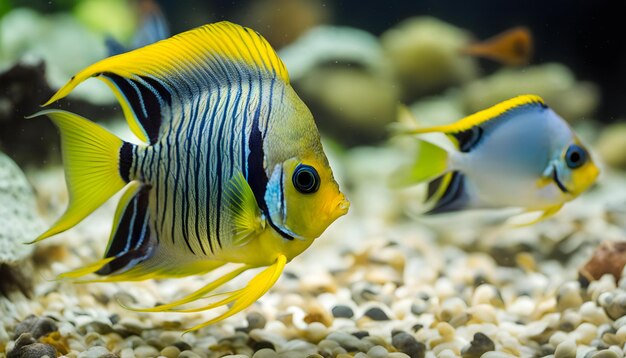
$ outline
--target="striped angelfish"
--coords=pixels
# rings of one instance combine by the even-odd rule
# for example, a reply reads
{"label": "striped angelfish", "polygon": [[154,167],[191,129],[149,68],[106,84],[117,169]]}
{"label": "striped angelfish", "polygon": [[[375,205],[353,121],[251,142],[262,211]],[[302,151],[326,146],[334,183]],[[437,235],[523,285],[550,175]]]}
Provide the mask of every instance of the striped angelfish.
{"label": "striped angelfish", "polygon": [[[115,214],[113,228],[104,258],[84,268],[60,275],[69,279],[91,274],[101,275],[100,281],[140,280],[152,278],[178,277],[209,272],[228,263],[239,263],[238,268],[182,299],[143,311],[196,311],[232,304],[228,311],[194,329],[216,322],[240,311],[254,302],[274,284],[287,262],[302,252],[335,220],[347,212],[349,203],[339,189],[321,145],[319,133],[310,112],[291,87],[286,69],[266,40],[252,30],[227,22],[203,26],[142,48],[97,62],[77,74],[50,99],[46,105],[66,96],[80,83],[90,77],[98,77],[111,88],[119,101],[131,130],[144,144],[136,145],[125,142],[96,124],[73,113],[50,109],[39,112],[50,117],[61,132],[63,157],[70,200],[67,210],[53,226],[34,241],[39,241],[73,227],[118,191],[125,188]],[[178,307],[201,298],[246,270],[267,266],[243,288],[226,294],[224,299],[199,308],[183,309]]]}

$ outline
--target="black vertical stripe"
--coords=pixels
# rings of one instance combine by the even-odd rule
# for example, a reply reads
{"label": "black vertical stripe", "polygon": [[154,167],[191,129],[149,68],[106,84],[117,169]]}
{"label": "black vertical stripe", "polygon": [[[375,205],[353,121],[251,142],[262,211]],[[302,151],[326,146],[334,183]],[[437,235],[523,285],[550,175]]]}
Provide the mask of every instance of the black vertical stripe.
{"label": "black vertical stripe", "polygon": [[248,182],[255,196],[256,201],[261,209],[266,213],[267,209],[264,197],[268,180],[263,166],[264,154],[263,141],[262,134],[260,130],[260,119],[263,95],[262,86],[262,82],[258,82],[259,89],[258,100],[253,119],[250,134],[248,141],[249,145],[249,152],[247,168],[248,168]]}
{"label": "black vertical stripe", "polygon": [[120,175],[124,181],[128,183],[130,180],[130,172],[133,161],[133,147],[130,143],[124,142],[123,143],[120,149],[119,156],[119,171]]}

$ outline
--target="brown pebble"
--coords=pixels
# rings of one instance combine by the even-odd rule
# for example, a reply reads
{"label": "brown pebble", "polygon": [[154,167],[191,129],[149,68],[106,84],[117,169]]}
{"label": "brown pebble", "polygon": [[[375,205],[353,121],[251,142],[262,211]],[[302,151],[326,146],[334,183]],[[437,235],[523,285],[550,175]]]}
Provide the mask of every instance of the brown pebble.
{"label": "brown pebble", "polygon": [[600,279],[603,275],[608,273],[613,275],[616,281],[619,281],[623,269],[626,264],[626,242],[618,242],[608,241],[604,240],[597,248],[588,262],[578,271],[582,281],[589,282]]}

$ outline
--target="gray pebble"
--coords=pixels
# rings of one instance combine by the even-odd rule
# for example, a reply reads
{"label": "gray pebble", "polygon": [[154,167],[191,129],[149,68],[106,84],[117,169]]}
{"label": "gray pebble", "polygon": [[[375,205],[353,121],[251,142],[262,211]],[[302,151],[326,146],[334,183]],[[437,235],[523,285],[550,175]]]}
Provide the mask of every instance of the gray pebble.
{"label": "gray pebble", "polygon": [[337,305],[332,308],[332,313],[334,317],[339,318],[351,318],[355,315],[354,314],[353,310],[349,307],[344,305]]}
{"label": "gray pebble", "polygon": [[9,352],[6,357],[9,358],[40,358],[44,356],[48,356],[50,358],[55,358],[57,354],[56,349],[52,346],[47,344],[39,343],[33,343],[16,348]]}
{"label": "gray pebble", "polygon": [[133,348],[133,349],[145,344],[144,340],[140,337],[135,335],[134,335],[127,337],[125,340],[125,346],[128,347]]}
{"label": "gray pebble", "polygon": [[461,352],[463,358],[477,358],[481,357],[484,353],[495,350],[495,345],[493,341],[483,333],[479,332],[475,333],[473,339],[468,346],[464,347]]}
{"label": "gray pebble", "polygon": [[381,309],[377,307],[372,307],[365,312],[364,315],[376,321],[385,321],[390,319],[386,313]]}
{"label": "gray pebble", "polygon": [[246,319],[248,323],[248,328],[247,326],[248,331],[252,330],[253,329],[261,329],[265,327],[267,321],[265,317],[261,314],[257,312],[250,312],[246,317]]}
{"label": "gray pebble", "polygon": [[16,326],[14,336],[13,334],[13,339],[17,338],[23,333],[29,332],[33,338],[37,339],[57,330],[58,330],[56,323],[49,318],[45,317],[37,317],[33,315],[30,315]]}
{"label": "gray pebble", "polygon": [[412,358],[423,358],[425,355],[426,346],[422,343],[417,341],[413,336],[408,333],[404,332],[393,332],[395,333],[392,338],[392,345],[397,348],[401,352],[406,354]]}
{"label": "gray pebble", "polygon": [[372,343],[365,341],[360,340],[353,335],[341,331],[337,331],[329,334],[326,338],[326,340],[332,340],[337,342],[344,349],[349,352],[357,352],[355,351],[367,352],[370,348],[374,346]]}
{"label": "gray pebble", "polygon": [[178,341],[174,343],[173,342],[173,346],[177,347],[181,352],[188,351],[186,350],[191,351],[192,347],[187,343],[183,341]]}
{"label": "gray pebble", "polygon": [[615,294],[613,293],[603,293],[599,298],[600,303],[604,308],[606,313],[611,319],[616,320],[626,315],[626,292],[619,292]]}
{"label": "gray pebble", "polygon": [[17,349],[21,347],[35,343],[37,341],[32,337],[31,333],[25,332],[27,333],[24,333],[20,334],[15,343],[14,348],[15,349]]}
{"label": "gray pebble", "polygon": [[98,321],[94,321],[89,323],[88,323],[81,326],[77,328],[77,331],[82,334],[86,334],[90,332],[95,332],[99,334],[107,334],[113,332],[113,328],[110,324]]}
{"label": "gray pebble", "polygon": [[255,342],[252,346],[253,350],[256,351],[264,349],[268,349],[275,350],[275,347],[273,343],[268,341],[258,341],[260,342]]}
{"label": "gray pebble", "polygon": [[369,336],[369,332],[365,331],[358,331],[353,333],[352,334],[352,335],[360,339],[364,338],[365,337]]}

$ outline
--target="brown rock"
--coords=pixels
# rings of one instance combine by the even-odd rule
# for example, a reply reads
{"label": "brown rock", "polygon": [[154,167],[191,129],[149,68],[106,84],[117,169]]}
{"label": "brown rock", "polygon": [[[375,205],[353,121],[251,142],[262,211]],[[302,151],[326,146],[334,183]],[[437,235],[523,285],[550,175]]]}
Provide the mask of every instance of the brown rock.
{"label": "brown rock", "polygon": [[626,242],[621,242],[603,241],[598,247],[590,259],[579,271],[579,276],[581,281],[584,285],[591,281],[599,279],[605,274],[612,274],[617,282],[621,277],[622,271],[626,263]]}

